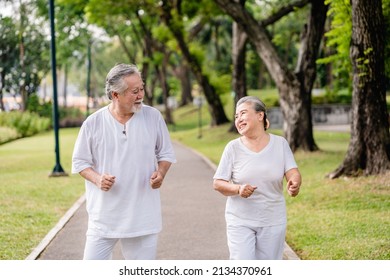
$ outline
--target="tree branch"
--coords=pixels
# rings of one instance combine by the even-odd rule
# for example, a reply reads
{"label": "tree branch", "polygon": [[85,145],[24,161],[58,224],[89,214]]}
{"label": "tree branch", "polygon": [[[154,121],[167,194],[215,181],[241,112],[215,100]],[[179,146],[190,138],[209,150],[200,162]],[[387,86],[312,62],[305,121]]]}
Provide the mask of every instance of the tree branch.
{"label": "tree branch", "polygon": [[295,11],[296,8],[301,8],[305,6],[310,2],[312,2],[309,0],[300,0],[298,1],[290,4],[286,6],[281,7],[280,9],[271,15],[266,19],[260,21],[260,24],[265,27],[274,23],[285,16],[291,12]]}

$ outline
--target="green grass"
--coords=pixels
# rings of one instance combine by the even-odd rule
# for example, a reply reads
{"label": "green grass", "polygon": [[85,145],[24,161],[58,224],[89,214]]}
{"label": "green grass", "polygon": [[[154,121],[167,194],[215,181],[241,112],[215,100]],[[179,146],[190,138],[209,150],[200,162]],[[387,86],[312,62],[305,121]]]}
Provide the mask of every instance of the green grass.
{"label": "green grass", "polygon": [[[54,136],[52,132],[14,141],[0,146],[0,201],[1,205],[0,212],[0,259],[25,259],[72,205],[84,193],[84,186],[80,176],[72,175],[65,177],[49,177],[55,165]],[[61,164],[66,172],[70,172],[71,156],[76,135],[78,129],[60,130]]]}
{"label": "green grass", "polygon": [[[315,131],[314,136],[317,144],[322,150],[314,153],[297,152],[295,156],[303,177],[303,182],[300,195],[296,198],[286,197],[288,213],[288,223],[287,242],[298,254],[303,259],[365,259],[386,260],[390,259],[390,192],[389,175],[353,178],[325,179],[326,174],[334,170],[342,161],[349,142],[349,134]],[[72,205],[84,192],[83,179],[78,175],[70,175],[66,177],[53,178],[48,176],[55,165],[54,138],[53,131],[32,137],[17,140],[0,146],[0,259],[25,259]],[[227,133],[230,124],[212,128],[208,125],[211,120],[206,107],[202,108],[202,130],[198,128],[198,112],[192,105],[174,111],[175,126],[170,126],[172,138],[200,152],[217,165],[227,142],[239,136],[237,134]],[[78,129],[60,129],[61,165],[69,174],[71,166],[71,156]],[[281,135],[280,130],[269,131]],[[225,106],[234,107],[228,101]],[[202,136],[198,138],[200,131]]]}

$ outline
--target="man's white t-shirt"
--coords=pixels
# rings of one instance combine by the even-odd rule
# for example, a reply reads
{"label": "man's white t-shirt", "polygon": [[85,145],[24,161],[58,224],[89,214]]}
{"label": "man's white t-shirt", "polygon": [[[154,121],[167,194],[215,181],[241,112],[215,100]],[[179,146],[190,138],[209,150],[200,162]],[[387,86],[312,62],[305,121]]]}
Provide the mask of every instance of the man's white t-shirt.
{"label": "man's white t-shirt", "polygon": [[87,235],[93,235],[112,238],[126,238],[156,233],[160,232],[162,227],[160,195],[159,189],[152,189],[149,181],[153,172],[157,170],[157,163],[161,161],[176,162],[175,156],[166,125],[159,111],[152,107],[143,105],[142,109],[133,115],[131,119],[124,125],[118,122],[110,113],[107,106],[97,111],[86,119],[81,128],[76,142],[73,154],[72,173],[78,173],[86,168],[90,167],[99,173],[106,173],[116,176],[115,183],[110,191],[105,192],[89,181],[85,179],[87,209],[89,217]]}
{"label": "man's white t-shirt", "polygon": [[225,217],[228,224],[256,227],[261,227],[279,225],[287,222],[285,200],[283,194],[283,184],[284,174],[289,170],[297,167],[293,154],[285,138],[270,133],[270,140],[268,144],[264,149],[257,153],[250,150],[243,144],[240,138],[230,141],[226,146],[215,174],[213,178],[232,182],[239,185],[248,184],[258,187],[249,198],[243,198],[237,195],[227,197]]}

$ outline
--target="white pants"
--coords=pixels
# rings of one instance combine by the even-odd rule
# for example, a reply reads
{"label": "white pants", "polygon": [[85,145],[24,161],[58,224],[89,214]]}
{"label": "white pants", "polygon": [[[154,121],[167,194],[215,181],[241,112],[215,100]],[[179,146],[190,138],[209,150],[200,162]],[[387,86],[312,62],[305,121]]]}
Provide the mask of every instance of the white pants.
{"label": "white pants", "polygon": [[227,231],[228,245],[230,253],[230,260],[282,260],[284,248],[286,228],[286,223],[281,225],[266,227],[255,227],[253,228],[245,226],[235,225],[227,225]]}
{"label": "white pants", "polygon": [[158,234],[152,234],[148,235],[130,238],[107,238],[95,236],[87,236],[87,238],[84,253],[84,260],[108,260],[112,259],[112,254],[114,247],[118,241],[120,241],[123,257],[127,260],[153,260],[156,258],[157,244]]}

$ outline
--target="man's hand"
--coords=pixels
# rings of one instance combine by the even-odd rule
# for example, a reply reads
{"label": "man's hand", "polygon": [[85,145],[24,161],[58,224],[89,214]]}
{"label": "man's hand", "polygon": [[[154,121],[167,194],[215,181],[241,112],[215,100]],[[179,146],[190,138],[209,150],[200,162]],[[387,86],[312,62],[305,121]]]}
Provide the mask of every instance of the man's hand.
{"label": "man's hand", "polygon": [[162,175],[159,171],[154,171],[150,178],[150,184],[153,189],[156,189],[161,187],[164,177]]}
{"label": "man's hand", "polygon": [[98,180],[97,180],[96,184],[101,190],[105,191],[109,191],[113,186],[115,182],[115,176],[108,174],[102,174]]}

